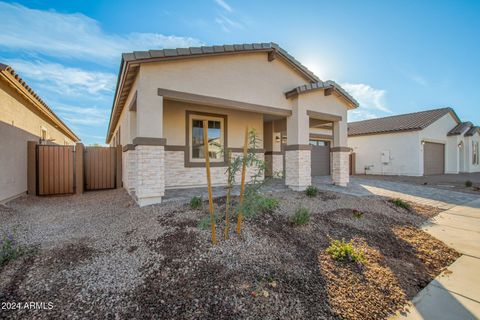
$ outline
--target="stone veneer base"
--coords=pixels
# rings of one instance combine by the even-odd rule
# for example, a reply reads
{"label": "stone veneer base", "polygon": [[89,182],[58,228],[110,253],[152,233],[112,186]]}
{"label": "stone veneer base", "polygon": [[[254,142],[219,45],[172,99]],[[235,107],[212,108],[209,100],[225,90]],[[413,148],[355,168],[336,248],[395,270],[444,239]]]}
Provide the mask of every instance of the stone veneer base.
{"label": "stone veneer base", "polygon": [[285,164],[286,168],[285,173],[286,175],[285,180],[285,184],[291,189],[297,191],[302,191],[311,185],[311,150],[287,150],[285,153]]}
{"label": "stone veneer base", "polygon": [[336,151],[332,153],[332,179],[334,184],[345,187],[349,184],[349,157],[350,151]]}

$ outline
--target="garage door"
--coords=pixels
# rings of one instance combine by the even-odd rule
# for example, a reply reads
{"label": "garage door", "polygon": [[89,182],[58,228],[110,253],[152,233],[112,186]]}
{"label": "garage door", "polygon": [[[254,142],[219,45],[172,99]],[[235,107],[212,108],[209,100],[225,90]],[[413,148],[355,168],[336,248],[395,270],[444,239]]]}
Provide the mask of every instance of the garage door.
{"label": "garage door", "polygon": [[330,144],[328,141],[312,140],[310,143],[312,147],[311,154],[311,172],[312,176],[319,176],[330,175]]}
{"label": "garage door", "polygon": [[428,175],[443,174],[444,172],[445,161],[444,144],[426,142],[423,147],[424,151],[424,175]]}

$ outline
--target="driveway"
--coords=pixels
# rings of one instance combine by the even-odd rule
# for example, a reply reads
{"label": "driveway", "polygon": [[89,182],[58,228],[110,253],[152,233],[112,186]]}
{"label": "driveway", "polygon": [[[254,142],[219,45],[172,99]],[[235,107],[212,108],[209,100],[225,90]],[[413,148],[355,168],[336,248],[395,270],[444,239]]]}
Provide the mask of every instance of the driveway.
{"label": "driveway", "polygon": [[371,196],[376,195],[402,199],[445,209],[449,209],[457,205],[460,205],[480,198],[480,193],[476,194],[455,191],[443,189],[422,185],[415,185],[410,183],[391,181],[369,177],[351,176],[348,187],[342,187],[333,185],[330,176],[312,177],[312,184],[323,190],[333,191],[358,196]]}
{"label": "driveway", "polygon": [[[476,188],[480,188],[480,172],[475,173],[448,174],[416,177],[408,176],[391,176],[369,175],[358,176],[367,179],[400,182],[422,186],[424,185],[435,188],[447,190],[465,192],[480,195],[480,191]],[[474,184],[470,187],[466,187],[465,182],[470,181]]]}

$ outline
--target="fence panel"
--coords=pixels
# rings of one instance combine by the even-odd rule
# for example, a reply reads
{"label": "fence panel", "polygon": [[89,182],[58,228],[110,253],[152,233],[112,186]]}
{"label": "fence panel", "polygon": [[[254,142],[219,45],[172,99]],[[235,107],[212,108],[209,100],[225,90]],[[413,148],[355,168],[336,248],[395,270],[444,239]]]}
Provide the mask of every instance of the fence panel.
{"label": "fence panel", "polygon": [[112,147],[85,147],[84,167],[85,189],[88,190],[92,190],[111,189],[116,188],[116,148]]}
{"label": "fence panel", "polygon": [[38,169],[37,171],[38,195],[45,195],[68,194],[74,193],[74,147],[72,146],[44,145],[37,145],[37,163]]}

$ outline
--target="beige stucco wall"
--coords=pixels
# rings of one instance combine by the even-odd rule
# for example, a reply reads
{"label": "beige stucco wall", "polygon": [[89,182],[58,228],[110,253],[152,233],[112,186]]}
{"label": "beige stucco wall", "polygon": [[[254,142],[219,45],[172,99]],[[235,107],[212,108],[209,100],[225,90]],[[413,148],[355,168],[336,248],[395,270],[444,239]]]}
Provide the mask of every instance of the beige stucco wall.
{"label": "beige stucco wall", "polygon": [[258,113],[253,113],[207,106],[190,104],[172,101],[165,101],[163,110],[164,114],[163,133],[163,137],[167,139],[167,145],[185,145],[186,123],[186,110],[208,113],[227,115],[228,143],[228,147],[239,148],[243,146],[244,140],[245,127],[247,126],[251,129],[255,129],[259,138],[261,143],[259,148],[263,148],[263,115]]}
{"label": "beige stucco wall", "polygon": [[142,64],[140,68],[140,78],[139,91],[146,95],[143,101],[144,103],[157,102],[155,97],[158,88],[162,88],[239,101],[286,109],[291,109],[291,101],[285,98],[284,93],[300,85],[308,83],[302,76],[298,74],[289,66],[278,58],[268,63],[267,52],[240,54],[175,60]]}
{"label": "beige stucco wall", "polygon": [[34,107],[31,103],[21,96],[21,94],[6,83],[0,79],[0,121],[8,124],[37,136],[40,137],[42,128],[47,129],[47,139],[54,139],[53,143],[63,145],[65,141],[69,144],[73,144],[72,140],[60,131],[54,127],[54,125]]}
{"label": "beige stucco wall", "polygon": [[333,131],[334,141],[333,146],[336,147],[340,146],[345,148],[347,145],[347,109],[344,102],[333,94],[326,97],[321,89],[320,91],[313,91],[309,93],[303,94],[298,97],[298,104],[304,106],[308,110],[334,115],[342,117],[342,121],[336,122],[334,124]]}
{"label": "beige stucco wall", "polygon": [[27,141],[39,141],[42,127],[47,129],[47,139],[54,139],[53,143],[63,145],[65,141],[69,144],[73,144],[71,140],[61,132],[55,128],[51,122],[39,112],[35,108],[31,103],[21,96],[16,90],[0,79],[0,202],[4,201],[19,195],[27,191]]}

